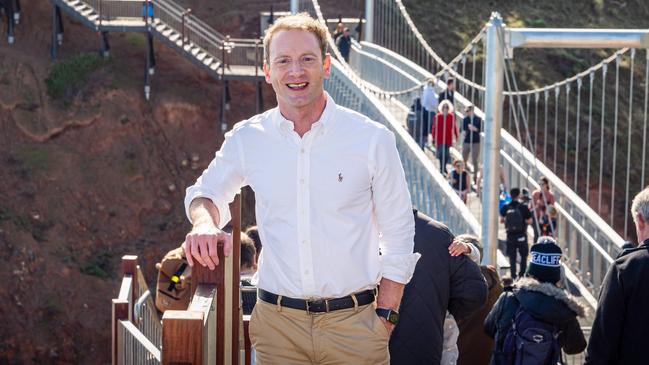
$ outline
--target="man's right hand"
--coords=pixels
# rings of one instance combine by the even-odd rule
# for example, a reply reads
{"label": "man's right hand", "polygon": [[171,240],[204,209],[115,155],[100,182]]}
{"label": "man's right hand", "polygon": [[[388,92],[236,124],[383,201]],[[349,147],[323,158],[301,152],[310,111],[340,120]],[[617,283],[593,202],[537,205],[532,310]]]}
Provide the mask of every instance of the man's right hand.
{"label": "man's right hand", "polygon": [[200,223],[195,225],[187,235],[185,240],[182,245],[185,255],[190,266],[194,266],[194,260],[203,266],[207,266],[212,271],[219,263],[219,258],[217,252],[217,247],[219,242],[223,243],[224,252],[225,256],[229,256],[232,251],[232,238],[231,234],[222,231],[213,224],[209,223]]}

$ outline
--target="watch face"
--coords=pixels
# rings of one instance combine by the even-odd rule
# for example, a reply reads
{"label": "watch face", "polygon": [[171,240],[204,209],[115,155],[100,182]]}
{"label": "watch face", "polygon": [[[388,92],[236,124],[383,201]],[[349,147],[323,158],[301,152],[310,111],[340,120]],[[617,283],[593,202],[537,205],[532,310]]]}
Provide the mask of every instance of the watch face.
{"label": "watch face", "polygon": [[394,311],[390,311],[389,315],[387,319],[389,322],[396,325],[399,319],[399,315],[398,313]]}

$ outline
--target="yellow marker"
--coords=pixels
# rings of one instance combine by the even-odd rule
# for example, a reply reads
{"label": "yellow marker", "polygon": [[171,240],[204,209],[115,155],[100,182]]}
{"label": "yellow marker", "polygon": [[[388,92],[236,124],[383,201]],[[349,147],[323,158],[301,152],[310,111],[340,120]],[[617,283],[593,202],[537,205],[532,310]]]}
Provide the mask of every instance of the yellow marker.
{"label": "yellow marker", "polygon": [[179,283],[180,282],[180,278],[176,275],[174,275],[171,277],[171,281],[175,283]]}

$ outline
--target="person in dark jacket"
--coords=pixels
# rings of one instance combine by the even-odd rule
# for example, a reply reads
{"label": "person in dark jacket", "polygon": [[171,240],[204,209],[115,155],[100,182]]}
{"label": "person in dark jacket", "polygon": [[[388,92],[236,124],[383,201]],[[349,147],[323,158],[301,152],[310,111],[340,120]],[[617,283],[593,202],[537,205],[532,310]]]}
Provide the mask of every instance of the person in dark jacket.
{"label": "person in dark jacket", "polygon": [[[505,337],[512,325],[517,312],[520,306],[531,316],[537,320],[551,324],[557,327],[559,331],[558,341],[565,353],[574,354],[582,352],[586,347],[586,341],[577,318],[585,316],[585,309],[579,302],[566,291],[556,286],[561,279],[560,259],[562,254],[561,248],[557,246],[553,238],[544,236],[539,238],[538,243],[531,247],[531,260],[526,273],[526,277],[522,278],[515,282],[511,291],[505,291],[500,297],[486,319],[484,325],[485,332],[496,341],[494,351],[498,351],[502,349]],[[495,361],[492,356],[492,364],[498,365]]]}
{"label": "person in dark jacket", "polygon": [[[481,265],[480,269],[487,283],[488,289],[488,297],[486,302],[477,310],[468,316],[458,321],[459,333],[457,343],[459,354],[457,365],[486,365],[489,363],[494,343],[493,339],[486,335],[483,328],[483,324],[486,317],[503,291],[503,286],[500,281],[500,277],[495,267],[491,265]],[[483,257],[483,251],[482,246],[476,237],[469,235],[461,235],[456,238],[467,240],[477,247],[480,252],[480,257]]]}
{"label": "person in dark jacket", "polygon": [[343,33],[336,41],[336,45],[341,54],[345,61],[345,62],[349,62],[349,57],[352,43],[349,28],[345,28]]}
{"label": "person in dark jacket", "polygon": [[413,102],[410,109],[407,122],[410,133],[422,149],[424,149],[429,134],[434,113],[429,112],[422,104],[422,99],[418,96]]}
{"label": "person in dark jacket", "polygon": [[[510,195],[512,200],[500,209],[500,221],[505,224],[506,234],[506,253],[509,259],[511,276],[514,280],[517,276],[516,272],[517,254],[520,254],[520,270],[517,277],[522,277],[526,270],[528,251],[529,250],[527,238],[527,226],[532,223],[532,214],[526,205],[522,204],[519,199],[520,195],[520,188],[511,188]],[[510,210],[517,210],[520,215],[519,218],[522,219],[520,226],[516,228],[508,225],[507,219]]]}
{"label": "person in dark jacket", "polygon": [[606,274],[599,298],[595,317],[588,346],[585,364],[590,365],[619,364],[632,365],[649,363],[646,350],[649,343],[649,293],[647,289],[649,281],[649,186],[634,198],[631,210],[635,223],[637,236],[640,243],[639,247],[626,249],[613,263]]}
{"label": "person in dark jacket", "polygon": [[439,364],[441,359],[443,338],[443,324],[447,309],[457,319],[464,318],[483,305],[487,297],[487,286],[478,266],[465,255],[452,256],[448,253],[454,237],[447,227],[415,210],[415,244],[414,251],[422,254],[412,278],[405,288],[400,307],[400,319],[390,338],[389,347],[392,365],[429,364]]}
{"label": "person in dark jacket", "polygon": [[439,93],[438,97],[438,101],[441,102],[444,100],[449,100],[453,105],[454,103],[455,79],[451,78],[450,78],[446,81],[447,85],[447,89]]}

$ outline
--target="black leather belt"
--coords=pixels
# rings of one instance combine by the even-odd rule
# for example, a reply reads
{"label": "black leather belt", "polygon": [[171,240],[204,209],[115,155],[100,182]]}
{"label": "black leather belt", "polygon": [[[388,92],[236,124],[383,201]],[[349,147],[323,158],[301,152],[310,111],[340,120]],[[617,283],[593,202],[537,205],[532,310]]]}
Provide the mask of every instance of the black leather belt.
{"label": "black leather belt", "polygon": [[356,293],[345,297],[329,299],[323,299],[310,301],[282,296],[266,291],[262,289],[258,289],[258,298],[265,302],[283,307],[302,310],[318,313],[335,311],[369,304],[375,302],[376,290],[372,289]]}

